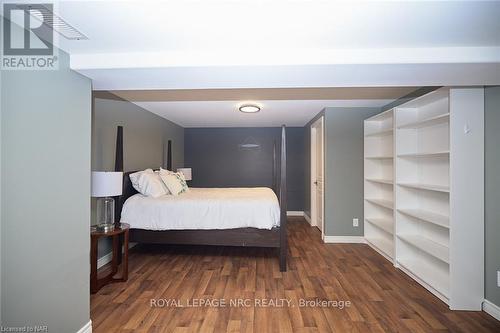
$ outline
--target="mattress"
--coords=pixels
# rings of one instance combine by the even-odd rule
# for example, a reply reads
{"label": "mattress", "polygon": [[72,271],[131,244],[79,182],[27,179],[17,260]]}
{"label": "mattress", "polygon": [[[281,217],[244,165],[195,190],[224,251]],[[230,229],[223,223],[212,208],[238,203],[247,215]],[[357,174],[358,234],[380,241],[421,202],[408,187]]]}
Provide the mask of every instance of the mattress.
{"label": "mattress", "polygon": [[277,197],[270,188],[260,187],[256,188],[190,188],[188,192],[176,196],[167,195],[156,198],[147,197],[140,194],[136,194],[127,199],[122,209],[121,222],[130,224],[131,228],[150,230],[170,230],[221,229],[246,228],[271,229],[279,225],[280,215],[280,209]]}

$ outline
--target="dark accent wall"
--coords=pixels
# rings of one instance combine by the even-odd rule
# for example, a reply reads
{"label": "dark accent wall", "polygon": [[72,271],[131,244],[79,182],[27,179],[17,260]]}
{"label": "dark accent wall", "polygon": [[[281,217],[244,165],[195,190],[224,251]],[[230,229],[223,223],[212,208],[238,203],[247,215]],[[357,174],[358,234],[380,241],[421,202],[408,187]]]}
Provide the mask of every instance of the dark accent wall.
{"label": "dark accent wall", "polygon": [[[264,186],[271,187],[273,183],[272,175],[273,145],[275,141],[279,152],[280,128],[187,128],[185,132],[184,144],[185,149],[184,154],[185,166],[193,169],[193,179],[189,185],[193,187],[253,187]],[[288,197],[288,211],[304,211],[304,206],[305,177],[304,172],[305,144],[304,137],[305,129],[301,127],[288,127],[287,132],[287,175]],[[242,149],[239,145],[243,143],[255,143],[261,146],[257,149]]]}

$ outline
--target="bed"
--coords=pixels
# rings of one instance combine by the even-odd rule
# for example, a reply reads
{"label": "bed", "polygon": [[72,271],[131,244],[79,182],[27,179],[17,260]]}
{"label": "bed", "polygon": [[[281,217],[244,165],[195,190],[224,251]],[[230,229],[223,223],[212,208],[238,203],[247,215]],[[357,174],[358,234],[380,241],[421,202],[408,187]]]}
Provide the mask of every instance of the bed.
{"label": "bed", "polygon": [[254,228],[270,230],[279,226],[280,218],[280,209],[277,197],[270,188],[260,187],[256,188],[190,188],[188,192],[178,196],[166,195],[157,198],[149,197],[137,193],[126,200],[122,209],[121,220],[129,224],[131,228],[150,230],[192,230],[201,229],[205,230],[218,229]]}
{"label": "bed", "polygon": [[[124,173],[123,194],[117,199],[116,212],[117,220],[130,224],[130,241],[140,243],[204,245],[268,247],[277,249],[280,271],[286,271],[287,247],[286,220],[286,128],[282,125],[279,158],[275,144],[273,160],[273,189],[264,187],[252,188],[192,188],[186,193],[176,196],[167,195],[157,198],[146,197],[138,193],[133,187],[129,177],[134,171]],[[123,129],[118,126],[116,152],[115,171],[123,171]],[[171,141],[169,141],[167,151],[167,169],[172,170],[172,154]]]}

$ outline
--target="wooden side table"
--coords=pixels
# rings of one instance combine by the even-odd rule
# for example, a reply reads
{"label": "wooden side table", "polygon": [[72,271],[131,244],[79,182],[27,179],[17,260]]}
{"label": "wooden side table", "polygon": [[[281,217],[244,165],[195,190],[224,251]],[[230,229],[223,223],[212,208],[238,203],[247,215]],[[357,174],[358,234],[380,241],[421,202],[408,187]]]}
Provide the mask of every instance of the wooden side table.
{"label": "wooden side table", "polygon": [[[129,225],[121,222],[120,227],[115,227],[114,231],[102,232],[94,230],[91,230],[91,265],[90,286],[91,294],[95,293],[108,283],[123,282],[127,281],[128,277],[128,257],[129,235]],[[101,237],[112,237],[112,253],[111,272],[107,275],[100,278],[98,277],[97,266],[98,242]],[[124,252],[122,262],[122,269],[121,276],[116,278],[114,276],[118,273],[119,257],[121,253],[120,244],[120,237],[123,236]]]}

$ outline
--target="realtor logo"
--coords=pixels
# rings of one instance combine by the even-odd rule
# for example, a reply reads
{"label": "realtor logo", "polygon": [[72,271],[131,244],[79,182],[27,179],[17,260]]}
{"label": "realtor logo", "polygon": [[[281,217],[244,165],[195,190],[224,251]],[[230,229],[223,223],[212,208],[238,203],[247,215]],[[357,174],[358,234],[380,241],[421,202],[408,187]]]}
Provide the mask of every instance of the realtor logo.
{"label": "realtor logo", "polygon": [[53,45],[54,41],[54,32],[51,26],[54,19],[53,8],[53,4],[14,4],[3,3],[3,51],[1,64],[2,69],[19,70],[46,70],[57,69],[57,57],[54,53],[55,49]]}

